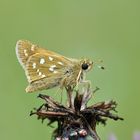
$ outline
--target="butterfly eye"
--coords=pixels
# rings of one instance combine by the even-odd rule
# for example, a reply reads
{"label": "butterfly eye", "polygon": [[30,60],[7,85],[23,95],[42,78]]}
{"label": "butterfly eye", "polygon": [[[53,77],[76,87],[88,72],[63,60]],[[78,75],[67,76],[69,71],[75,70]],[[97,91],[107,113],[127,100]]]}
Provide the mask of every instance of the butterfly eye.
{"label": "butterfly eye", "polygon": [[87,70],[89,66],[87,63],[83,63],[82,65],[82,69],[85,70]]}

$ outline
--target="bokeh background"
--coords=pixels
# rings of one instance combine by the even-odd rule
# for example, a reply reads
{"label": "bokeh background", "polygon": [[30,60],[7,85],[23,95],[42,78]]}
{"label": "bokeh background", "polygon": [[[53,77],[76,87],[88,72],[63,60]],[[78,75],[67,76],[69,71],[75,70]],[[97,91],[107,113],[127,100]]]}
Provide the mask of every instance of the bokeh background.
{"label": "bokeh background", "polygon": [[[32,109],[43,102],[36,98],[37,93],[29,94],[25,93],[25,88],[28,84],[23,70],[17,60],[15,52],[15,45],[17,40],[22,39],[27,39],[48,49],[59,53],[68,57],[80,58],[87,57],[93,60],[103,59],[103,65],[107,68],[103,71],[94,66],[94,70],[89,72],[87,78],[91,80],[93,87],[98,86],[101,90],[97,92],[95,98],[90,101],[90,104],[98,101],[114,99],[118,102],[118,114],[125,118],[125,121],[120,121],[116,122],[109,120],[106,127],[99,125],[97,129],[99,135],[103,140],[107,140],[110,133],[115,133],[119,140],[131,140],[133,132],[140,130],[140,67],[140,7],[139,9],[140,1],[136,0],[56,0],[39,0],[41,1],[33,0],[0,0],[0,140],[27,140],[50,139],[53,128],[47,127],[47,121],[43,124],[34,117],[30,117],[29,114]],[[53,90],[43,91],[39,93],[45,93],[54,97],[59,101],[60,95],[56,93],[57,89],[51,89]]]}

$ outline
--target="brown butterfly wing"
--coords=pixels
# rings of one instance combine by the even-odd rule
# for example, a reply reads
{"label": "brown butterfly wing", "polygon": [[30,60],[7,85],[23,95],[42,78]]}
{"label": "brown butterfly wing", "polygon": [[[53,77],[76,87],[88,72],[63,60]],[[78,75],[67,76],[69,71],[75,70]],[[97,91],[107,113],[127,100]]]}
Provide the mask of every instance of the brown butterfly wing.
{"label": "brown butterfly wing", "polygon": [[46,52],[50,54],[51,55],[53,55],[62,56],[58,54],[48,50],[41,48],[37,45],[33,44],[29,41],[25,40],[19,40],[18,42],[17,40],[16,47],[16,54],[19,61],[23,68],[25,68],[28,60],[31,56],[37,53],[44,53]]}

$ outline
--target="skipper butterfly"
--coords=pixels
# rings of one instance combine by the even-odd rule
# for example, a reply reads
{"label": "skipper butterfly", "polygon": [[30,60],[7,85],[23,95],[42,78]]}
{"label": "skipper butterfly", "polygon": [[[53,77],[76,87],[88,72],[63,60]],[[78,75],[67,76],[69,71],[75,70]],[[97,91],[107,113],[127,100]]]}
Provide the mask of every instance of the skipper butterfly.
{"label": "skipper butterfly", "polygon": [[81,82],[85,81],[84,74],[92,68],[93,64],[93,62],[88,59],[79,59],[81,60],[69,58],[66,57],[51,51],[42,48],[37,45],[31,43],[31,42],[25,40],[19,40],[16,45],[16,53],[18,60],[25,71],[29,84],[26,89],[26,92],[32,92],[40,90],[49,89],[58,86],[61,88],[65,87],[66,88],[70,87],[74,88],[80,82]]}

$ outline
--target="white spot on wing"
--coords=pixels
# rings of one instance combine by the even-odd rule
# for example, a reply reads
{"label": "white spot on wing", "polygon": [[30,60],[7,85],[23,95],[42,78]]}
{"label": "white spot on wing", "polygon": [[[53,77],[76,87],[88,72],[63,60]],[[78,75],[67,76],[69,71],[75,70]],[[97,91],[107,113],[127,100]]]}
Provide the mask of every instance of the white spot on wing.
{"label": "white spot on wing", "polygon": [[57,66],[55,65],[53,65],[50,67],[54,68]]}
{"label": "white spot on wing", "polygon": [[59,61],[58,63],[59,65],[63,65],[63,63]]}
{"label": "white spot on wing", "polygon": [[45,59],[43,58],[40,59],[40,64],[44,64],[45,63]]}
{"label": "white spot on wing", "polygon": [[54,71],[54,73],[59,73],[56,71]]}
{"label": "white spot on wing", "polygon": [[41,70],[37,69],[37,73],[38,72]]}
{"label": "white spot on wing", "polygon": [[43,78],[46,77],[44,73],[41,77]]}
{"label": "white spot on wing", "polygon": [[26,48],[25,50],[24,48],[24,53],[27,58],[28,55]]}
{"label": "white spot on wing", "polygon": [[51,67],[50,65],[49,71],[54,72],[54,67],[55,69],[56,65],[52,65]]}
{"label": "white spot on wing", "polygon": [[32,45],[31,47],[31,51],[34,51],[35,49],[35,45]]}
{"label": "white spot on wing", "polygon": [[38,75],[41,76],[42,74],[40,71]]}
{"label": "white spot on wing", "polygon": [[49,56],[49,60],[52,61],[53,59],[53,58]]}
{"label": "white spot on wing", "polygon": [[53,69],[55,68],[51,67],[50,66],[49,71],[53,72],[55,70]]}
{"label": "white spot on wing", "polygon": [[36,67],[36,63],[32,63],[34,64],[32,65],[34,70]]}

